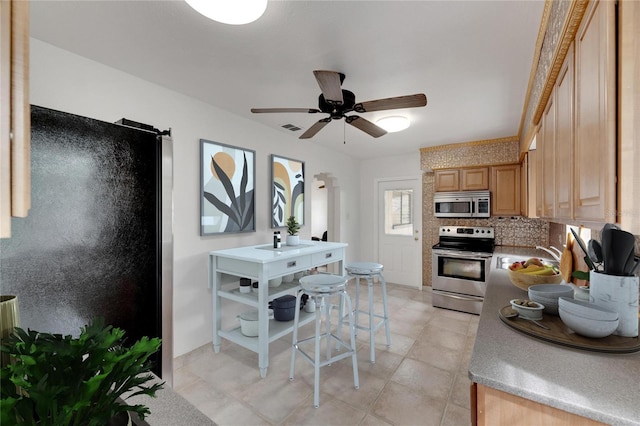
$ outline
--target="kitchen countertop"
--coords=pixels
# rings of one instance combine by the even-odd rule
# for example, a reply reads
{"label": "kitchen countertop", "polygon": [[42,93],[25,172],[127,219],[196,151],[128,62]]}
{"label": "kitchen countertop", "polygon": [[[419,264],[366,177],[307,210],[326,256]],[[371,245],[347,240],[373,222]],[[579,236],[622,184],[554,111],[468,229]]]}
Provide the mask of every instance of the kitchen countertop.
{"label": "kitchen countertop", "polygon": [[497,246],[492,261],[492,267],[477,331],[475,343],[469,367],[469,378],[474,382],[546,405],[602,422],[615,425],[640,425],[640,352],[629,354],[608,354],[570,348],[547,342],[522,334],[502,323],[498,316],[499,309],[509,304],[509,300],[527,295],[511,283],[506,270],[496,268],[497,257],[509,255],[522,258],[537,257],[549,259],[549,255],[540,250],[505,246]]}

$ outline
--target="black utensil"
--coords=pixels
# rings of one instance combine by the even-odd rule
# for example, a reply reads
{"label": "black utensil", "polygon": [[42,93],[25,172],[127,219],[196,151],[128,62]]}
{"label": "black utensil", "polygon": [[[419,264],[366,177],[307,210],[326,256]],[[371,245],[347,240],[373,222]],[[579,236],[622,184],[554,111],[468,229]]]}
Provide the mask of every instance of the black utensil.
{"label": "black utensil", "polygon": [[[605,273],[611,275],[616,275],[621,276],[625,275],[625,271],[628,260],[631,255],[632,260],[635,247],[635,237],[631,233],[618,229],[609,229],[607,232],[610,236],[608,252],[605,259]],[[629,267],[629,272],[631,269],[633,264],[631,263]],[[603,255],[606,249],[603,245]]]}
{"label": "black utensil", "polygon": [[603,261],[602,252],[602,248],[599,242],[596,240],[591,239],[588,243],[588,247],[589,255],[590,259],[598,266],[595,270],[599,270],[599,266]]}
{"label": "black utensil", "polygon": [[[595,266],[591,260],[589,256],[588,250],[584,243],[578,234],[572,229],[570,229],[576,241],[584,253],[585,255],[585,259],[584,257],[585,262],[590,270],[596,270]],[[606,261],[605,263],[605,269],[606,267]]]}

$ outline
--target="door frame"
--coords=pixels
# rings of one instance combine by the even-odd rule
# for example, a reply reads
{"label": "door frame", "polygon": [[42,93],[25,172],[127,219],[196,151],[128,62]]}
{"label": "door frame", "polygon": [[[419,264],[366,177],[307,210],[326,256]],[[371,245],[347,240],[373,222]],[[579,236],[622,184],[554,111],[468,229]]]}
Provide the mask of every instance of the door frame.
{"label": "door frame", "polygon": [[[419,259],[423,259],[423,249],[421,240],[423,239],[422,216],[422,175],[410,175],[405,176],[378,178],[374,179],[373,199],[375,208],[373,213],[374,225],[374,252],[375,258],[379,260],[380,253],[379,248],[380,231],[379,221],[380,217],[379,213],[381,200],[379,196],[380,188],[380,184],[384,183],[400,181],[415,181],[418,189],[414,197],[414,229],[417,230],[418,246],[420,253]],[[420,283],[419,288],[421,291],[424,286],[422,268],[423,270],[423,262],[419,261],[416,270],[416,282]]]}

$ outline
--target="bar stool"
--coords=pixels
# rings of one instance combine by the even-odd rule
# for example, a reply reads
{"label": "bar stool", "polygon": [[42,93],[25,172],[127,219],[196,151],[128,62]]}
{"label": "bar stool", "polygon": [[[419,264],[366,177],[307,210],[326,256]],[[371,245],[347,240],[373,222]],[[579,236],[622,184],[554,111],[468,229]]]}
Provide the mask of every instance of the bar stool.
{"label": "bar stool", "polygon": [[[354,324],[351,300],[346,290],[347,277],[325,274],[318,274],[303,277],[299,279],[301,290],[297,292],[294,318],[292,352],[290,371],[290,381],[294,380],[295,358],[298,351],[314,368],[314,407],[319,407],[319,372],[321,367],[351,356],[352,362],[355,389],[359,389],[359,378],[358,374]],[[339,306],[346,302],[349,313],[348,318],[350,333],[350,345],[343,341],[341,337],[331,333],[331,311],[333,307],[329,299],[335,295],[339,296]],[[301,295],[305,293],[314,300],[316,306],[315,315],[315,335],[298,341],[298,331]],[[300,343],[306,342],[315,339],[315,348],[314,357],[310,356],[299,347]],[[331,351],[332,339],[341,348],[347,349],[342,353],[332,357]],[[320,347],[323,337],[326,341],[326,358],[321,360]],[[326,326],[325,334],[321,332],[322,311],[324,311]]]}
{"label": "bar stool", "polygon": [[[388,310],[386,288],[386,282],[382,274],[383,268],[383,264],[368,262],[355,262],[347,265],[345,268],[350,278],[355,278],[356,282],[355,310],[354,314],[356,327],[356,336],[358,329],[369,331],[370,339],[370,362],[375,364],[375,342],[374,333],[383,325],[385,326],[387,347],[391,347]],[[373,304],[374,299],[373,290],[373,277],[379,277],[381,284],[383,307],[383,315],[375,314]],[[368,312],[360,310],[359,303],[359,289],[360,279],[365,279],[368,284]],[[369,314],[369,326],[364,326],[359,325],[359,313]],[[375,324],[375,318],[382,319],[379,323]]]}

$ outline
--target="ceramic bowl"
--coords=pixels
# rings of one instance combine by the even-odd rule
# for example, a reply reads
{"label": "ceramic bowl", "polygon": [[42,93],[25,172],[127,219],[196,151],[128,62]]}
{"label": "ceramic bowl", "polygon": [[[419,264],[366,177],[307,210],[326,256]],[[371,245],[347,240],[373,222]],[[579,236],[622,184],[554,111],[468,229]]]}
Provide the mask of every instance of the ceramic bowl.
{"label": "ceramic bowl", "polygon": [[280,286],[283,280],[282,277],[276,277],[278,278],[270,279],[268,282],[268,284],[270,288],[274,288]]}
{"label": "ceramic bowl", "polygon": [[[529,301],[525,299],[512,299],[510,302],[513,309],[517,311],[520,317],[527,319],[539,320],[543,318],[543,314],[544,306],[540,303],[533,301]],[[524,300],[530,303],[527,306],[516,303],[523,300]],[[528,306],[532,304],[535,306]]]}
{"label": "ceramic bowl", "polygon": [[554,315],[558,315],[558,297],[565,297],[572,298],[574,293],[573,288],[565,284],[540,284],[538,285],[533,285],[528,288],[528,295],[530,300],[543,304],[545,307],[543,312]]}
{"label": "ceramic bowl", "polygon": [[585,301],[573,299],[565,297],[561,297],[559,300],[559,309],[562,309],[567,312],[585,319],[608,321],[619,320],[619,313],[615,311]]}
{"label": "ceramic bowl", "polygon": [[558,284],[562,281],[562,277],[559,273],[555,275],[537,275],[515,271],[507,270],[511,283],[522,290],[527,291],[530,286],[544,284]]}
{"label": "ceramic bowl", "polygon": [[562,305],[559,308],[559,315],[564,324],[577,334],[591,338],[602,338],[611,335],[617,328],[619,323],[619,319],[613,320],[604,320],[585,318],[577,315],[564,309]]}

